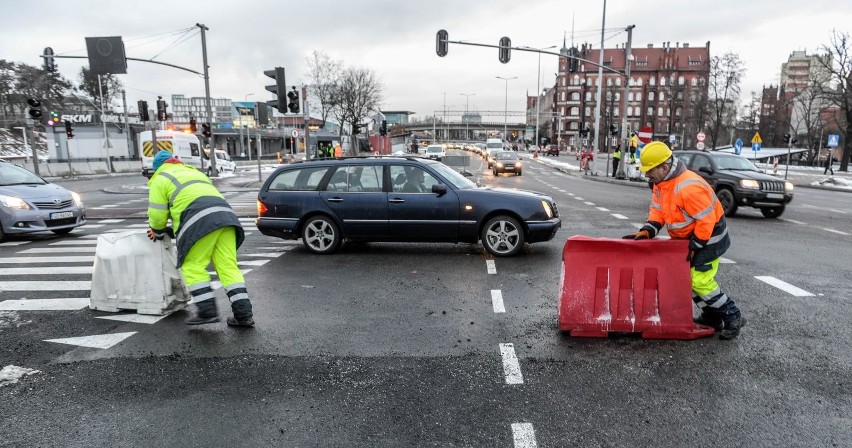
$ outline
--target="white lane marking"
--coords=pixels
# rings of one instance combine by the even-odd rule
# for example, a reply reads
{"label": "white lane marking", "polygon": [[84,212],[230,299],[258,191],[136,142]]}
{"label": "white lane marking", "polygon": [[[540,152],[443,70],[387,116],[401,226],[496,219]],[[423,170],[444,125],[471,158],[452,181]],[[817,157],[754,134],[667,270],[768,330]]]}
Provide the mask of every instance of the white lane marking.
{"label": "white lane marking", "polygon": [[238,265],[257,266],[262,266],[270,261],[270,260],[265,259],[263,260],[238,260]]}
{"label": "white lane marking", "polygon": [[75,240],[68,240],[60,241],[52,243],[49,243],[49,246],[57,246],[78,245],[96,245],[98,241],[94,240],[85,239],[87,240],[80,239]]}
{"label": "white lane marking", "polygon": [[615,213],[611,215],[619,219],[625,219],[623,220],[629,219],[629,218],[625,216],[620,214]]}
{"label": "white lane marking", "polygon": [[534,429],[532,423],[512,423],[511,427],[513,435],[514,448],[537,448],[537,444]]}
{"label": "white lane marking", "polygon": [[119,321],[132,323],[147,324],[154,324],[167,317],[171,313],[164,315],[151,315],[129,314],[121,314],[96,317],[100,319]]}
{"label": "white lane marking", "polygon": [[596,207],[597,209],[601,211],[606,212],[610,211],[609,209],[602,207]]}
{"label": "white lane marking", "polygon": [[119,204],[106,204],[108,205],[104,205],[100,207],[98,208],[100,209],[107,208],[111,208],[118,207]]}
{"label": "white lane marking", "polygon": [[501,290],[491,290],[491,294],[492,302],[494,313],[504,313],[506,312],[504,304]]}
{"label": "white lane marking", "polygon": [[8,242],[0,243],[0,246],[16,246],[30,243],[30,241],[12,241]]}
{"label": "white lane marking", "polygon": [[583,203],[587,204],[586,205],[594,206],[597,205],[591,202],[587,201]]}
{"label": "white lane marking", "polygon": [[783,221],[789,222],[800,225],[808,225],[805,223],[800,221],[794,220],[787,218],[779,218]]}
{"label": "white lane marking", "polygon": [[487,273],[490,274],[497,274],[496,267],[494,260],[486,260]]}
{"label": "white lane marking", "polygon": [[275,258],[280,256],[284,254],[286,252],[268,252],[266,253],[258,253],[244,254],[240,254],[243,256],[252,257],[256,257]]}
{"label": "white lane marking", "polygon": [[94,253],[97,247],[79,246],[73,247],[67,247],[59,249],[57,248],[33,248],[17,252],[15,253],[22,254],[36,254],[55,253],[59,252],[64,253]]}
{"label": "white lane marking", "polygon": [[13,268],[0,268],[0,276],[19,275],[45,275],[68,274],[93,274],[93,266],[52,266],[50,267],[35,267]]}
{"label": "white lane marking", "polygon": [[848,233],[844,232],[828,228],[822,228],[823,230],[834,233],[842,235],[851,235]]}
{"label": "white lane marking", "polygon": [[571,192],[567,193],[569,196],[575,196],[575,194],[573,193],[569,193]]}
{"label": "white lane marking", "polygon": [[844,211],[842,211],[834,209],[829,209],[829,211],[830,211],[842,214],[846,214],[846,212]]}
{"label": "white lane marking", "polygon": [[631,225],[632,225],[638,229],[641,229],[644,225],[644,223],[631,223]]}
{"label": "white lane marking", "polygon": [[722,257],[720,257],[719,260],[720,264],[736,264],[736,262],[732,260]]}
{"label": "white lane marking", "polygon": [[52,291],[91,290],[91,281],[4,281],[0,283],[0,292],[13,291]]}
{"label": "white lane marking", "polygon": [[573,197],[577,200],[582,201],[584,201],[584,199],[580,197],[577,196]]}
{"label": "white lane marking", "polygon": [[807,204],[800,204],[804,207],[812,208],[816,209],[820,208],[818,207],[813,205]]}
{"label": "white lane marking", "polygon": [[501,343],[499,347],[502,359],[503,368],[506,384],[523,384],[523,377],[517,356],[516,356],[513,344],[509,343]]}
{"label": "white lane marking", "polygon": [[102,219],[104,220],[99,220],[97,221],[98,223],[109,224],[119,223],[124,221],[124,219]]}
{"label": "white lane marking", "polygon": [[107,349],[121,342],[137,332],[125,332],[123,333],[119,333],[100,335],[96,335],[58,339],[53,339],[45,340],[46,342],[50,342],[94,348]]}
{"label": "white lane marking", "polygon": [[0,258],[0,263],[11,263],[15,264],[32,263],[44,263],[59,264],[75,262],[84,262],[93,263],[95,256],[68,256],[66,257],[28,257]]}
{"label": "white lane marking", "polygon": [[56,299],[32,299],[8,300],[0,302],[0,310],[5,311],[55,311],[78,310],[88,307],[90,298],[58,298]]}
{"label": "white lane marking", "polygon": [[74,229],[77,230],[83,230],[91,228],[97,228],[104,227],[104,224],[84,224],[86,225],[76,228]]}
{"label": "white lane marking", "polygon": [[244,236],[248,236],[253,234],[253,232],[244,232]]}
{"label": "white lane marking", "polygon": [[135,224],[130,224],[125,227],[129,229],[134,228],[145,228],[145,229],[149,228],[149,224],[145,223],[139,223]]}
{"label": "white lane marking", "polygon": [[813,296],[815,295],[776,278],[771,276],[755,276],[755,278],[764,282],[772,286],[782,290],[794,296],[799,297],[804,297]]}

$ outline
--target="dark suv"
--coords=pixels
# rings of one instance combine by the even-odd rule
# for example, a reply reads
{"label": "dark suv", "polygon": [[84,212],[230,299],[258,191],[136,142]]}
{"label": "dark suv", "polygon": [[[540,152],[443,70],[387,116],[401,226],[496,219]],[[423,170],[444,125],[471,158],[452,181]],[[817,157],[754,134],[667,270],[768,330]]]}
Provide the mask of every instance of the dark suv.
{"label": "dark suv", "polygon": [[785,205],[793,199],[793,185],[779,178],[761,172],[754,164],[744,157],[728,153],[685,150],[672,153],[692,171],[700,175],[714,188],[727,216],[732,216],[740,205],[758,208],[766,218],[778,218],[784,211]]}
{"label": "dark suv", "polygon": [[265,181],[259,193],[257,227],[265,235],[294,240],[301,238],[307,250],[319,254],[332,253],[345,241],[451,242],[483,243],[486,250],[496,256],[510,256],[518,253],[524,244],[552,240],[562,223],[553,198],[537,192],[480,187],[443,163],[415,157],[364,157],[302,162],[280,167]]}

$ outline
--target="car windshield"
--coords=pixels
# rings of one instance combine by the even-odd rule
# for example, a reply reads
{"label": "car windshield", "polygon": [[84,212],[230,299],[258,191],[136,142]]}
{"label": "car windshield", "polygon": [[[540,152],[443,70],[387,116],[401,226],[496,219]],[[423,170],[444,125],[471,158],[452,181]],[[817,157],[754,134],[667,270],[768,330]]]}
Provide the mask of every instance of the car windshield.
{"label": "car windshield", "polygon": [[517,160],[518,158],[517,154],[514,152],[500,152],[502,153],[498,153],[496,158],[499,160]]}
{"label": "car windshield", "polygon": [[4,186],[28,184],[46,184],[47,182],[29,171],[13,164],[9,163],[0,163],[0,186]]}
{"label": "car windshield", "polygon": [[497,143],[491,142],[493,143],[487,143],[487,147],[490,148],[495,148],[502,149],[503,146],[502,143]]}
{"label": "car windshield", "polygon": [[427,152],[434,153],[438,153],[443,152],[443,147],[439,146],[431,146],[427,148]]}
{"label": "car windshield", "polygon": [[438,173],[453,185],[456,189],[473,189],[478,188],[477,185],[459,173],[445,165],[440,163],[429,165],[435,169]]}
{"label": "car windshield", "polygon": [[723,170],[736,170],[759,171],[755,165],[747,159],[743,157],[734,155],[726,156],[717,155],[715,158],[718,169]]}

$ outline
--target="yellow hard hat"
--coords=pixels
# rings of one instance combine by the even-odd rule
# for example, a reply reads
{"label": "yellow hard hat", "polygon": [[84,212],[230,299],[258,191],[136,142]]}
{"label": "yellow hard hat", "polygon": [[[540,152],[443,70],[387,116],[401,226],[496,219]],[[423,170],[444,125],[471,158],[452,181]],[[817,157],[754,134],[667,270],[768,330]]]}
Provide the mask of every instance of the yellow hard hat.
{"label": "yellow hard hat", "polygon": [[666,162],[668,159],[672,157],[672,152],[666,144],[658,141],[655,141],[648,144],[641,150],[640,157],[641,164],[640,171],[644,173]]}

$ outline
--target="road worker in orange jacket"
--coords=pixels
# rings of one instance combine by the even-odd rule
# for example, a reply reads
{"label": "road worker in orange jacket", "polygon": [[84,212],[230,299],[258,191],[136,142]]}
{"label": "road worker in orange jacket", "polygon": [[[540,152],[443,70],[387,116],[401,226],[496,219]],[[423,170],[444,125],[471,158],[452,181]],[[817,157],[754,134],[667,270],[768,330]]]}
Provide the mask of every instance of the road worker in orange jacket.
{"label": "road worker in orange jacket", "polygon": [[647,221],[636,233],[623,237],[627,239],[643,239],[654,238],[665,225],[671,239],[689,239],[689,251],[687,256],[690,266],[693,300],[702,312],[696,323],[715,327],[721,339],[732,339],[737,337],[746,320],[732,299],[722,292],[715,278],[718,269],[720,256],[729,248],[730,242],[723,209],[711,186],[697,174],[688,170],[673,154],[666,144],[661,142],[652,142],[645,146],[640,155],[641,169],[653,184],[653,196]]}

